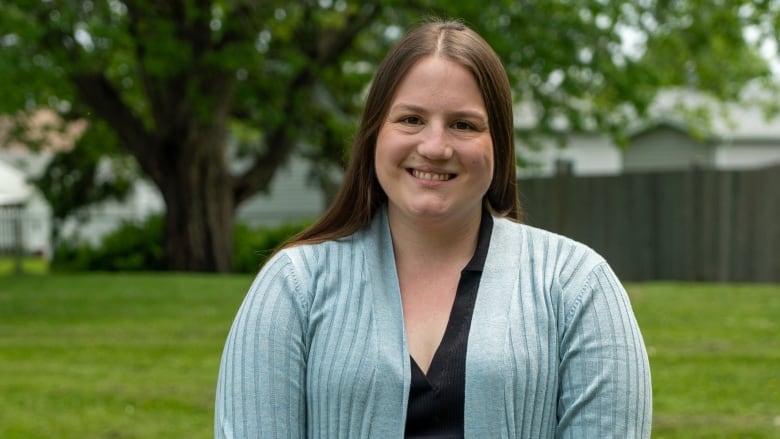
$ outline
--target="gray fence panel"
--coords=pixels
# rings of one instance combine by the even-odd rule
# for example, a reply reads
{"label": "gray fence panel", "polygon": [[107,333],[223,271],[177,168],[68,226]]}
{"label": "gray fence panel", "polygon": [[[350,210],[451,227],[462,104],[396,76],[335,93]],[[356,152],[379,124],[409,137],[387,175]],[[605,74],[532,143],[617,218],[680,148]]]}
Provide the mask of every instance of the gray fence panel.
{"label": "gray fence panel", "polygon": [[526,223],[572,237],[587,244],[606,257],[623,280],[654,280],[659,279],[726,282],[780,282],[780,165],[755,171],[724,171],[697,169],[675,172],[632,173],[607,177],[562,177],[523,179],[519,181]]}

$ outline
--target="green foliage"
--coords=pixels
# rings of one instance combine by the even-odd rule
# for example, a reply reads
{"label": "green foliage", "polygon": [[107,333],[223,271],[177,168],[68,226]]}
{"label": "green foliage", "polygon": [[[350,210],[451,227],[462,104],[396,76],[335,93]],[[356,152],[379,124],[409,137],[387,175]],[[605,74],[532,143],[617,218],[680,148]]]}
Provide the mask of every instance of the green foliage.
{"label": "green foliage", "polygon": [[[51,270],[61,272],[86,271],[158,271],[164,268],[162,243],[163,229],[163,219],[159,216],[153,216],[141,225],[127,223],[105,237],[99,246],[95,247],[89,244],[64,241],[56,247],[51,265]],[[308,225],[308,223],[287,223],[279,226],[252,228],[242,224],[237,224],[234,229],[234,273],[255,273],[273,251],[288,239]]]}
{"label": "green foliage", "polygon": [[[398,34],[429,15],[460,18],[486,36],[507,65],[518,98],[532,103],[538,120],[531,132],[555,132],[555,121],[564,116],[574,129],[594,126],[616,131],[625,120],[626,105],[641,114],[659,87],[690,85],[723,97],[734,97],[746,80],[769,75],[765,61],[757,57],[757,47],[778,37],[773,25],[779,10],[772,3],[743,0],[726,3],[714,0],[573,2],[562,0],[524,3],[508,0],[485,3],[436,0],[396,1],[365,2],[296,2],[269,1],[249,6],[240,2],[187,2],[179,9],[163,2],[74,2],[0,1],[3,12],[0,28],[5,29],[0,67],[0,86],[5,87],[2,111],[49,105],[52,98],[76,103],[82,116],[85,109],[70,84],[75,74],[104,72],[126,106],[153,131],[166,128],[154,125],[155,104],[168,104],[174,90],[164,93],[162,86],[178,84],[188,89],[187,104],[211,106],[208,88],[196,85],[218,71],[230,73],[235,91],[231,112],[234,118],[253,123],[267,133],[285,123],[296,127],[299,145],[313,155],[339,163],[344,148],[343,122],[353,123],[363,89],[380,57]],[[342,48],[338,45],[346,30],[362,20],[366,22]],[[743,31],[750,26],[756,38],[747,41]],[[329,117],[306,117],[310,109]],[[291,89],[286,86],[299,82],[303,75],[312,77]],[[636,41],[635,47],[626,48],[628,34]],[[300,99],[291,107],[283,105],[286,99]]]}
{"label": "green foliage", "polygon": [[[766,62],[759,54],[756,46],[745,40],[744,33],[748,27],[756,33],[769,16],[778,12],[768,12],[766,2],[740,1],[722,3],[717,7],[711,7],[706,0],[690,0],[686,2],[659,3],[656,8],[655,37],[648,41],[647,51],[640,63],[641,67],[653,73],[658,84],[677,84],[711,92],[717,96],[729,99],[738,99],[745,81],[723,81],[723,77],[761,78],[768,74]],[[776,38],[770,34],[763,34],[761,38]]]}
{"label": "green foliage", "polygon": [[105,237],[99,246],[95,247],[85,243],[62,242],[55,249],[51,267],[53,271],[155,271],[163,269],[162,245],[163,227],[162,216],[153,216],[141,225],[127,223]]}
{"label": "green foliage", "polygon": [[256,273],[259,268],[278,247],[290,238],[304,229],[309,223],[289,223],[271,228],[259,228],[253,229],[241,224],[237,224],[234,229],[234,271],[242,273]]}
{"label": "green foliage", "polygon": [[121,152],[115,134],[105,123],[98,121],[89,125],[86,131],[78,140],[72,150],[55,155],[48,164],[45,172],[32,182],[39,188],[51,207],[55,220],[62,220],[84,207],[111,199],[121,201],[128,195],[132,181],[138,173],[134,160]]}

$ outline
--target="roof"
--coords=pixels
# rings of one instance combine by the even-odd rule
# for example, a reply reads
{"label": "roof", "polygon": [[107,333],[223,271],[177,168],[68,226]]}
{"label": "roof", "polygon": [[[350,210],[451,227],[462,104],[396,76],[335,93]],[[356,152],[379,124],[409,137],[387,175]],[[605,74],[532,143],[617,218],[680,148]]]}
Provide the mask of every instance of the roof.
{"label": "roof", "polygon": [[[763,107],[760,100],[747,98],[742,102],[719,102],[712,98],[688,90],[667,90],[659,94],[650,112],[650,120],[641,122],[630,130],[629,136],[636,136],[660,126],[664,126],[684,132],[699,131],[708,140],[733,141],[745,141],[749,142],[758,140],[780,142],[780,117],[776,115],[769,116]],[[695,111],[696,108],[704,108],[710,112],[711,119],[708,126],[695,126],[694,119],[686,119],[685,111]]]}

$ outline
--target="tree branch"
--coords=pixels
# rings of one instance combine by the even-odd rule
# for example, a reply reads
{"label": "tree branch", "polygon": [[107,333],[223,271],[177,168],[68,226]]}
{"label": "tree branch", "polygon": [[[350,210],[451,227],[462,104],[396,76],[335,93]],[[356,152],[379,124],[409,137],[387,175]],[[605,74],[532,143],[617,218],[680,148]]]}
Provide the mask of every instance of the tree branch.
{"label": "tree branch", "polygon": [[120,141],[137,159],[144,170],[156,181],[158,176],[153,175],[156,152],[151,138],[145,129],[141,120],[137,118],[122,100],[119,94],[106,77],[101,73],[85,73],[73,75],[71,79],[81,99],[91,107],[95,116],[100,118],[116,131]]}
{"label": "tree branch", "polygon": [[[289,96],[280,112],[289,118],[286,122],[270,129],[266,136],[265,143],[268,147],[265,153],[257,157],[253,166],[244,173],[234,179],[234,198],[238,204],[258,191],[267,187],[277,170],[292,154],[297,132],[295,127],[303,126],[305,121],[301,120],[295,104],[294,94],[313,85],[315,72],[320,68],[336,63],[354,42],[355,38],[381,14],[381,5],[377,3],[368,3],[349,16],[344,27],[336,31],[322,32],[313,39],[316,43],[313,51],[304,50],[311,58],[309,63],[287,84],[285,95]],[[301,20],[301,26],[311,26],[311,20]],[[298,29],[300,34],[310,33],[311,29]]]}
{"label": "tree branch", "polygon": [[254,164],[246,172],[234,178],[234,198],[236,205],[247,199],[257,192],[267,187],[279,167],[287,161],[294,148],[294,129],[304,122],[297,120],[293,94],[297,91],[311,85],[314,81],[310,69],[303,69],[288,85],[286,89],[289,97],[280,112],[291,117],[287,122],[277,125],[266,136],[265,143],[267,147],[266,152],[255,158]]}
{"label": "tree branch", "polygon": [[237,43],[243,44],[247,41],[251,41],[263,27],[261,18],[272,16],[272,9],[264,2],[244,1],[233,4],[234,10],[229,14],[230,18],[223,23],[224,31],[220,39],[214,42],[214,50],[219,51],[232,44]]}
{"label": "tree branch", "polygon": [[317,55],[316,63],[320,65],[327,65],[336,61],[353,43],[358,34],[374,21],[381,12],[382,8],[382,4],[378,3],[365,3],[357,12],[350,15],[347,19],[347,25],[338,32],[320,35],[318,40]]}

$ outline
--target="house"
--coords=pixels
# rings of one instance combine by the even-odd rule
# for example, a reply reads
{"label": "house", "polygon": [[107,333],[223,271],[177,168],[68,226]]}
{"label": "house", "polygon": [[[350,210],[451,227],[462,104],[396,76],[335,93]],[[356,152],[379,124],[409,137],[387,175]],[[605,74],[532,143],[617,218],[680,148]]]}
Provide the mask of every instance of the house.
{"label": "house", "polygon": [[[307,180],[308,166],[307,162],[299,158],[293,158],[289,163],[280,169],[271,184],[268,192],[257,194],[240,205],[236,213],[236,220],[252,227],[277,225],[287,222],[317,217],[324,209],[325,205],[323,192],[309,185]],[[164,212],[165,205],[158,188],[146,179],[140,179],[134,182],[129,195],[121,202],[110,200],[85,208],[80,218],[72,217],[67,219],[60,229],[63,237],[97,245],[108,234],[124,223],[141,223],[150,216]]]}
{"label": "house", "polygon": [[[0,212],[0,248],[10,246],[12,241],[10,205],[18,206],[14,218],[20,215],[25,225],[24,237],[26,253],[51,254],[50,242],[52,229],[51,210],[43,197],[26,180],[42,172],[51,155],[17,148],[11,150],[0,148],[0,206],[6,206],[5,210]],[[267,193],[260,193],[244,202],[237,210],[237,220],[251,226],[273,226],[286,222],[315,218],[325,209],[325,194],[308,182],[308,163],[300,158],[294,158],[278,171]],[[162,197],[156,187],[146,179],[139,179],[134,182],[129,194],[123,201],[109,200],[86,208],[62,222],[59,232],[62,238],[85,242],[96,245],[108,234],[124,223],[141,223],[150,216],[163,212],[165,207]],[[2,230],[7,230],[4,236]]]}
{"label": "house", "polygon": [[530,167],[518,170],[520,178],[542,177],[554,175],[562,170],[575,175],[615,175],[625,172],[638,172],[705,168],[727,170],[754,169],[780,163],[780,117],[767,118],[761,108],[733,104],[728,106],[726,115],[713,115],[711,126],[702,128],[688,123],[682,115],[675,117],[677,104],[668,99],[665,104],[658,104],[652,113],[659,115],[630,129],[626,146],[621,148],[608,136],[595,133],[572,133],[564,148],[548,141],[539,149],[532,149],[518,144],[519,154],[532,163]]}
{"label": "house", "polygon": [[544,142],[538,147],[529,147],[519,140],[516,146],[517,154],[525,164],[517,169],[518,178],[548,177],[561,173],[577,175],[616,175],[622,173],[622,152],[609,137],[595,133],[578,133],[572,135],[564,145],[560,145],[554,141]]}
{"label": "house", "polygon": [[34,187],[27,183],[25,174],[7,163],[0,161],[0,254],[35,254],[47,257],[51,254],[51,248],[49,240],[51,229],[51,212],[47,203]]}
{"label": "house", "polygon": [[693,167],[728,170],[752,169],[780,163],[780,117],[766,118],[760,108],[735,107],[730,109],[728,119],[720,117],[713,120],[712,127],[701,135],[693,135],[688,127],[676,120],[665,118],[659,118],[634,131],[630,136],[629,145],[623,152],[623,170],[628,171],[648,171],[688,169]]}
{"label": "house", "polygon": [[[0,145],[0,207],[0,252],[16,243],[15,226],[20,220],[24,225],[23,235],[24,249],[27,253],[51,254],[51,235],[52,229],[51,210],[44,198],[26,180],[42,175],[54,152],[69,150],[86,127],[82,120],[61,129],[61,121],[52,110],[40,110],[30,118],[31,131],[27,136],[46,146],[40,150],[33,151],[17,141]],[[316,217],[325,207],[325,196],[322,191],[310,185],[308,179],[308,163],[300,158],[294,158],[279,170],[267,193],[257,195],[244,202],[237,211],[237,220],[252,226],[272,225]],[[62,222],[59,231],[61,237],[97,245],[108,234],[124,223],[141,223],[151,215],[162,213],[165,208],[163,200],[157,188],[146,179],[139,179],[133,183],[129,196],[122,201],[110,200],[86,208]],[[7,119],[0,118],[0,141],[10,125]]]}
{"label": "house", "polygon": [[257,194],[240,205],[236,213],[238,221],[254,227],[262,225],[267,226],[273,226],[286,222],[313,219],[320,215],[326,207],[325,195],[323,191],[310,183],[308,178],[309,166],[307,161],[299,157],[293,157],[285,166],[278,170],[276,176],[271,183],[267,194]]}

